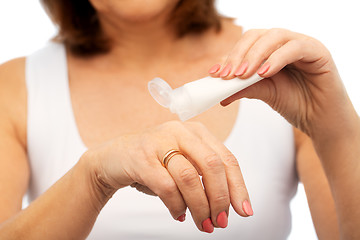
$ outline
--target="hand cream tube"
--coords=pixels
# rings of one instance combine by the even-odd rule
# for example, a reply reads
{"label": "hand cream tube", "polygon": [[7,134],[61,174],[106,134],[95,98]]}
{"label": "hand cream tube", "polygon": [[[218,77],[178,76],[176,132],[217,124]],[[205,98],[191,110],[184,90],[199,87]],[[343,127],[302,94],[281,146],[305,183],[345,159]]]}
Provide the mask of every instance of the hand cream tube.
{"label": "hand cream tube", "polygon": [[194,117],[210,108],[226,98],[263,79],[257,74],[255,74],[247,79],[242,79],[236,78],[229,80],[224,80],[220,78],[207,77],[187,83],[180,87],[175,89],[172,89],[167,82],[159,78],[155,78],[148,83],[148,88],[151,95],[158,103],[164,107],[169,108],[171,112],[176,113],[179,117],[181,121],[185,121],[193,117]]}

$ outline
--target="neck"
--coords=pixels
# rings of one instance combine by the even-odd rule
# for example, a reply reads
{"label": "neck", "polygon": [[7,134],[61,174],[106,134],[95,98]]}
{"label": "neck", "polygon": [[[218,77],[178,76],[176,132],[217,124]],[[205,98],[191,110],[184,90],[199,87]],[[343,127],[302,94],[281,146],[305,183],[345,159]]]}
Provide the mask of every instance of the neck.
{"label": "neck", "polygon": [[169,25],[166,16],[168,15],[162,15],[150,21],[130,21],[115,19],[108,19],[104,18],[100,20],[102,24],[103,32],[111,39],[111,50],[107,57],[110,57],[114,61],[118,63],[120,61],[122,65],[127,64],[145,65],[154,60],[155,59],[162,59],[167,58],[175,53],[174,51],[181,49],[181,45],[183,45],[184,39],[179,40],[176,36],[175,29]]}

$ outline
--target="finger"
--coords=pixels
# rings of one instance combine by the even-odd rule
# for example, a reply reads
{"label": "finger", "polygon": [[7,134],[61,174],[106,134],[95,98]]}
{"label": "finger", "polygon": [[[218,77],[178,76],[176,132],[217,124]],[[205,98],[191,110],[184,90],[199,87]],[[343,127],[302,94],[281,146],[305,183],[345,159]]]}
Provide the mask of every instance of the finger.
{"label": "finger", "polygon": [[283,110],[280,109],[280,107],[285,105],[292,100],[286,102],[281,102],[283,98],[282,99],[281,95],[287,95],[286,99],[289,99],[289,96],[294,100],[298,97],[294,93],[289,95],[288,93],[291,92],[297,83],[293,81],[288,81],[290,80],[290,76],[286,68],[270,78],[266,78],[237,93],[222,101],[220,105],[225,106],[236,100],[243,98],[258,99],[263,101],[273,108],[274,110],[279,112],[280,114],[284,114]]}
{"label": "finger", "polygon": [[179,138],[179,146],[181,150],[185,155],[190,162],[195,166],[199,168],[203,175],[202,179],[204,184],[205,192],[209,202],[210,206],[211,218],[213,225],[219,227],[219,225],[216,220],[219,214],[223,212],[228,213],[230,203],[230,199],[225,170],[224,165],[219,155],[211,148],[201,140],[197,137],[186,133],[188,131],[183,131]]}
{"label": "finger", "polygon": [[286,66],[293,63],[300,66],[310,61],[314,68],[319,69],[325,64],[321,57],[315,54],[318,47],[314,41],[314,43],[304,39],[295,39],[288,42],[276,51],[272,53],[268,59],[264,64],[268,66],[266,71],[262,71],[262,73],[260,68],[257,74],[260,74],[264,77],[270,77],[278,73],[282,69]]}
{"label": "finger", "polygon": [[[234,77],[237,72],[239,72],[239,68],[245,55],[250,48],[263,33],[268,30],[263,29],[259,30],[250,30],[244,33],[243,35],[234,47],[226,59],[224,63],[218,66],[213,66],[212,71],[209,70],[210,75],[213,77],[222,77],[225,79],[230,79]],[[246,63],[242,64],[242,68],[246,67]]]}
{"label": "finger", "polygon": [[297,68],[303,69],[311,63],[313,74],[316,68],[317,74],[324,73],[322,67],[326,65],[328,58],[320,57],[331,53],[327,52],[318,53],[319,45],[320,44],[317,40],[309,38],[305,36],[288,41],[282,46],[271,54],[262,66],[257,72],[261,77],[267,78],[237,93],[222,101],[221,105],[225,106],[236,100],[244,97],[260,99],[267,103],[276,110],[278,110],[276,107],[279,100],[278,93],[284,92],[290,90],[290,85],[294,83],[290,80],[289,75],[284,71],[280,71],[286,67],[286,66],[291,64]]}
{"label": "finger", "polygon": [[[265,78],[261,81],[237,93],[222,101],[221,105],[225,106],[228,105],[234,101],[244,97],[249,98],[254,98],[262,100],[271,106],[275,106],[277,97],[276,96],[278,92],[285,91],[290,82],[285,83],[288,78],[287,74],[279,72],[286,66],[293,63],[300,65],[299,61],[304,60],[304,57],[315,51],[315,45],[310,45],[304,42],[304,40],[298,39],[290,40],[281,47],[272,53],[257,72],[261,76]],[[311,62],[318,60],[318,58],[305,59]],[[320,62],[320,66],[324,64]]]}
{"label": "finger", "polygon": [[173,179],[170,175],[168,171],[161,165],[159,161],[156,156],[156,161],[153,166],[145,169],[141,172],[141,176],[138,177],[141,178],[140,184],[145,185],[158,196],[163,202],[168,209],[174,219],[177,220],[185,214],[186,210],[186,204],[176,184]]}
{"label": "finger", "polygon": [[142,192],[149,195],[156,196],[157,196],[153,191],[146,186],[140,184],[136,182],[135,182],[130,185],[130,186],[134,188],[140,192]]}
{"label": "finger", "polygon": [[231,204],[236,212],[241,216],[245,217],[253,215],[253,211],[251,207],[250,199],[248,193],[242,174],[239,164],[237,160],[233,154],[227,149],[225,145],[214,136],[201,124],[194,131],[202,140],[207,142],[218,154],[224,163],[228,186],[229,188],[230,198]]}
{"label": "finger", "polygon": [[273,82],[273,80],[269,78],[260,81],[240,91],[221,101],[220,103],[222,106],[226,106],[237,100],[241,99],[242,98],[257,99],[262,100],[265,102],[269,99],[271,99],[271,97],[274,93],[276,91]]}
{"label": "finger", "polygon": [[208,201],[197,171],[189,161],[182,155],[176,155],[171,158],[168,164],[168,170],[178,187],[192,215],[193,219],[199,230],[211,233],[214,228],[206,219],[209,219],[210,213],[210,209]]}
{"label": "finger", "polygon": [[288,42],[292,38],[294,38],[294,33],[287,30],[279,29],[272,29],[267,32],[263,35],[253,44],[244,57],[244,61],[248,63],[248,67],[244,74],[240,78],[247,78],[253,75],[259,68],[262,63],[269,58],[270,55],[281,47]]}

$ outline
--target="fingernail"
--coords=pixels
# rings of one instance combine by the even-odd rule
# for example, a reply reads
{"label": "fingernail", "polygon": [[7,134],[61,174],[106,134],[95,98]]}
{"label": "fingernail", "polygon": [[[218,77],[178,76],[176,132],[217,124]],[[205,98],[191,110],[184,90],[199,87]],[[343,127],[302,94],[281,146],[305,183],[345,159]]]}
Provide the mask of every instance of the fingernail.
{"label": "fingernail", "polygon": [[268,63],[264,63],[266,64],[263,64],[257,72],[260,76],[261,75],[265,73],[269,70],[270,66],[270,64]]}
{"label": "fingernail", "polygon": [[220,213],[219,213],[217,217],[217,221],[216,219],[218,225],[222,228],[226,228],[228,223],[228,219],[227,215],[225,211],[224,211]]}
{"label": "fingernail", "polygon": [[214,231],[214,227],[212,223],[210,218],[208,218],[202,222],[202,227],[204,231],[208,233],[212,233]]}
{"label": "fingernail", "polygon": [[253,211],[251,206],[248,200],[245,200],[243,203],[243,209],[245,213],[249,216],[252,216],[253,215]]}
{"label": "fingernail", "polygon": [[208,72],[211,74],[215,73],[220,69],[221,65],[220,64],[216,64],[210,68]]}
{"label": "fingernail", "polygon": [[186,214],[185,213],[183,214],[177,218],[178,221],[183,222],[185,221]]}
{"label": "fingernail", "polygon": [[229,72],[230,74],[231,68],[231,64],[229,64],[225,66],[225,68],[221,71],[220,76],[222,78],[228,76]]}
{"label": "fingernail", "polygon": [[235,73],[236,76],[240,76],[244,74],[248,66],[248,63],[242,63],[239,68]]}

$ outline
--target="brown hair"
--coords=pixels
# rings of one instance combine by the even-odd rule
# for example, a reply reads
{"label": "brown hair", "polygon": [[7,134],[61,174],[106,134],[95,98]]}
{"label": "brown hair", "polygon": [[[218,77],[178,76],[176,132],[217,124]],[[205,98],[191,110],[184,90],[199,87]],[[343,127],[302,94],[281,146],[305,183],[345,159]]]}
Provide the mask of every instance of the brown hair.
{"label": "brown hair", "polygon": [[[55,39],[66,44],[74,54],[85,56],[108,52],[111,48],[109,40],[102,31],[97,15],[96,11],[92,6],[88,0],[41,0],[47,12],[53,21],[59,28],[59,32]],[[208,29],[213,28],[219,31],[221,27],[220,21],[220,17],[215,8],[214,4],[214,0],[180,0],[175,8],[170,20],[174,26],[179,38],[192,33],[201,33]]]}

